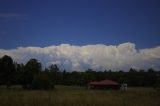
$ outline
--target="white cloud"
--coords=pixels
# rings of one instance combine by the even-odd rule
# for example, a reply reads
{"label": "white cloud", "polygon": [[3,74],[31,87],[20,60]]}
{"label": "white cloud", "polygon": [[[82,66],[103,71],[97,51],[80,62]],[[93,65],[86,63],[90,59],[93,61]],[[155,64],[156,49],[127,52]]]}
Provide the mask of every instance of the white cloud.
{"label": "white cloud", "polygon": [[40,47],[20,47],[16,49],[7,50],[3,49],[0,49],[0,57],[1,57],[6,54],[7,55],[11,56],[14,60],[20,63],[22,62],[25,63],[31,58],[35,58],[39,60],[44,66],[47,66],[51,64],[57,64],[62,68],[60,69],[74,70],[83,71],[89,68],[100,70],[110,69],[115,70],[127,70],[132,67],[134,68],[145,69],[151,68],[160,69],[160,47],[150,48],[137,50],[135,47],[135,44],[129,42],[127,43],[119,44],[118,46],[112,45],[105,45],[101,44],[93,45],[77,46],[66,44],[62,44],[58,46],[50,46],[42,48]]}

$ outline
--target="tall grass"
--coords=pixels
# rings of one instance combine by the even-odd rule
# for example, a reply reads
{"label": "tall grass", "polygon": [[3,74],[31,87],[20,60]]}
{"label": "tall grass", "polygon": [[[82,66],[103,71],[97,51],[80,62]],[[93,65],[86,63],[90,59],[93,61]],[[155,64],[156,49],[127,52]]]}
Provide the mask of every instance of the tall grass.
{"label": "tall grass", "polygon": [[31,91],[24,90],[20,88],[14,88],[10,90],[7,90],[3,88],[0,88],[0,106],[160,106],[160,92],[156,91],[152,89],[144,88],[134,88],[130,89],[126,92],[116,91],[111,91],[91,90],[86,90],[88,89],[82,87],[64,86],[56,86],[55,90],[49,91]]}

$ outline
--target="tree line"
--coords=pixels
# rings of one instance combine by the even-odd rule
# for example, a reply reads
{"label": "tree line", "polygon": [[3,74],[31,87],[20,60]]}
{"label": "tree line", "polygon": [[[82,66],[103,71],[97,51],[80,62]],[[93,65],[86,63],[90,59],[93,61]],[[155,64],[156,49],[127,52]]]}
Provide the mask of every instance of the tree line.
{"label": "tree line", "polygon": [[102,71],[104,70],[95,71],[92,69],[88,69],[84,71],[75,71],[69,72],[65,70],[60,70],[58,66],[56,64],[52,64],[48,67],[44,69],[42,67],[41,63],[36,59],[31,59],[25,64],[19,64],[13,61],[12,57],[5,55],[4,56],[0,58],[0,85],[7,85],[5,86],[10,89],[11,85],[21,85],[25,89],[53,89],[55,84],[56,85],[70,85],[87,86],[87,85],[90,81],[97,80],[101,80],[108,79],[116,81],[120,83],[127,83],[129,87],[130,86],[136,86],[155,87],[159,87],[160,85],[160,72],[159,70],[155,70],[151,68],[147,70],[138,70],[131,68],[126,73],[122,70],[118,71],[108,70]]}

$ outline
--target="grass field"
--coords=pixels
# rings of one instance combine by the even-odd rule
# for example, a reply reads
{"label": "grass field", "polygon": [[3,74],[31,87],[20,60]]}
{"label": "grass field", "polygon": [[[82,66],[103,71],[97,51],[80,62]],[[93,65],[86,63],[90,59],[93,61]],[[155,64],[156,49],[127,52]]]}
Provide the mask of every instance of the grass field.
{"label": "grass field", "polygon": [[129,88],[127,92],[115,91],[109,91],[91,90],[87,90],[87,89],[83,87],[63,86],[56,86],[55,90],[49,91],[32,91],[24,90],[18,87],[14,87],[10,90],[7,90],[3,87],[0,88],[0,106],[160,106],[160,92],[153,90],[155,89],[149,88]]}

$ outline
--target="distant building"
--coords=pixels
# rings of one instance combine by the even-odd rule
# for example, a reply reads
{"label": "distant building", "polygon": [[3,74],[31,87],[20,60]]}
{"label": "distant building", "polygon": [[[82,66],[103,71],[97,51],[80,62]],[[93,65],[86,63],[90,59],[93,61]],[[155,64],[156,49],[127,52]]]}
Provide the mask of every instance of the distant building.
{"label": "distant building", "polygon": [[120,84],[114,81],[110,80],[106,79],[108,80],[94,81],[92,81],[88,84],[88,88],[91,89],[103,89],[106,90],[104,89],[108,90],[106,89],[111,90],[119,90],[121,86]]}

